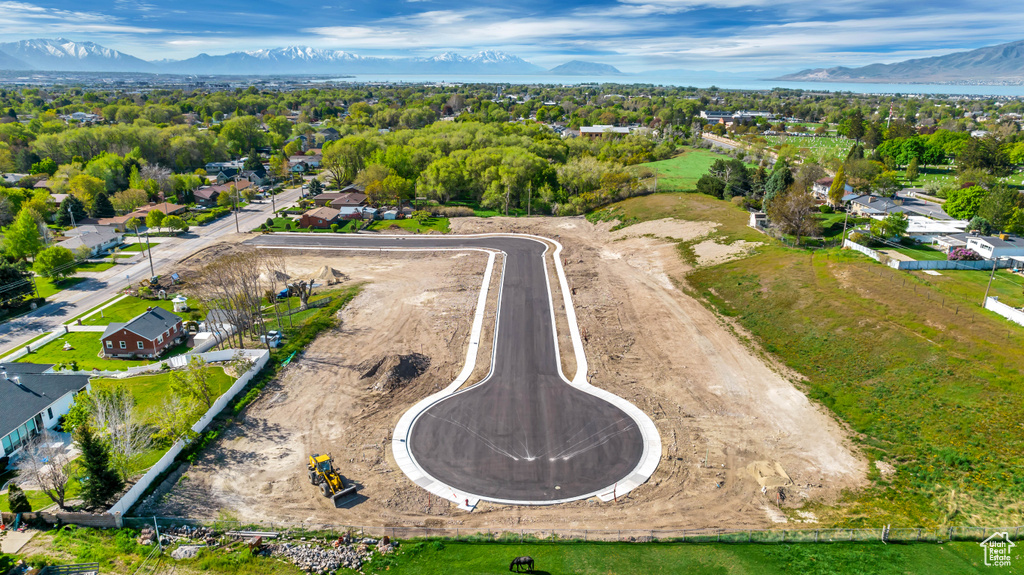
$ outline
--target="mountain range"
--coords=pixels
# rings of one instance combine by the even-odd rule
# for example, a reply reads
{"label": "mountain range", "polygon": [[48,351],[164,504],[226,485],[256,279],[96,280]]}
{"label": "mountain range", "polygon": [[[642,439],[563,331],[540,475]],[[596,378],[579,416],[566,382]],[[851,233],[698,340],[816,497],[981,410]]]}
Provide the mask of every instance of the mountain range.
{"label": "mountain range", "polygon": [[906,83],[1004,84],[1024,84],[1024,40],[987,47],[935,57],[908,60],[890,64],[877,63],[858,68],[840,67],[809,69],[773,79],[791,81]]}
{"label": "mountain range", "polygon": [[348,52],[307,47],[291,47],[234,52],[221,55],[200,54],[190,59],[148,61],[90,42],[79,42],[59,38],[27,40],[0,44],[0,70],[25,70],[91,72],[134,72],[155,73],[257,75],[274,74],[354,74],[379,73],[428,75],[433,74],[496,75],[550,74],[595,76],[622,74],[612,66],[588,62],[572,61],[549,71],[517,56],[498,51],[486,50],[470,56],[447,52],[428,58],[396,58],[368,57]]}

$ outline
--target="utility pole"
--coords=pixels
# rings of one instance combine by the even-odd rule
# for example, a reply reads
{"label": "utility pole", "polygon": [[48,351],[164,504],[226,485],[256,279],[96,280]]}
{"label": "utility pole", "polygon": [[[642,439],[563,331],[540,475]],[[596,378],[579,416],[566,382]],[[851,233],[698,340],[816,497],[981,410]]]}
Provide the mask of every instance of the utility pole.
{"label": "utility pole", "polygon": [[239,198],[239,193],[237,185],[238,181],[238,174],[235,177],[235,186],[236,200],[234,208],[235,213],[236,233],[240,233],[239,226],[238,216],[239,204],[240,203]]}
{"label": "utility pole", "polygon": [[147,230],[147,251],[149,255],[149,261],[151,269],[151,277],[155,277],[155,272],[153,262],[151,249],[151,245],[149,239],[149,233]]}
{"label": "utility pole", "polygon": [[69,204],[68,209],[68,213],[72,220],[72,227],[75,228],[77,227],[74,217],[73,212]]}
{"label": "utility pole", "polygon": [[983,309],[987,302],[989,292],[993,281],[997,263],[998,259],[993,257],[993,264],[991,272],[990,279],[987,286],[984,298],[982,304]]}
{"label": "utility pole", "polygon": [[[842,239],[844,243],[846,238],[847,225],[849,213],[847,209],[844,219],[844,225]],[[843,247],[842,242],[840,246],[841,247]]]}
{"label": "utility pole", "polygon": [[526,215],[530,216],[531,215],[532,193],[532,182],[529,183],[528,192],[528,214]]}

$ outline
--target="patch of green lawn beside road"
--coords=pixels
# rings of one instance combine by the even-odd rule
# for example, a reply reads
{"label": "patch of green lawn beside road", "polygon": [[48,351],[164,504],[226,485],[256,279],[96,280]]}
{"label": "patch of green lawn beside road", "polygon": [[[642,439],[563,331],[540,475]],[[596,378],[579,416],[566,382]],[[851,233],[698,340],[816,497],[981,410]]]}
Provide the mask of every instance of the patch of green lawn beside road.
{"label": "patch of green lawn beside road", "polygon": [[80,263],[76,267],[76,272],[102,272],[111,269],[115,264],[108,261],[94,262],[89,261]]}
{"label": "patch of green lawn beside road", "polygon": [[45,298],[49,298],[63,290],[74,286],[86,280],[88,278],[74,277],[70,277],[56,283],[52,278],[35,277],[35,280],[37,289],[39,293],[39,297]]}
{"label": "patch of green lawn beside road", "polygon": [[[102,310],[102,315],[98,312],[81,321],[83,325],[106,325],[116,322],[127,322],[146,311],[147,307],[159,307],[173,313],[173,304],[171,300],[150,300],[129,296],[117,302]],[[192,310],[198,310],[200,305],[196,299],[188,298],[188,304]],[[184,319],[188,319],[191,312],[176,313]],[[206,316],[201,311],[201,317]]]}

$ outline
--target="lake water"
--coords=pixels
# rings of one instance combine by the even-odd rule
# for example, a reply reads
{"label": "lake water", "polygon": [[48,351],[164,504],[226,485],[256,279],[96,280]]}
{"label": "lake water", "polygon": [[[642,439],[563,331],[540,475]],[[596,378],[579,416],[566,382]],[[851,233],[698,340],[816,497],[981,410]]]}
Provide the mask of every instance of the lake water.
{"label": "lake water", "polygon": [[356,74],[350,77],[339,78],[334,81],[364,82],[451,83],[528,84],[571,85],[586,84],[648,84],[670,86],[692,86],[703,88],[714,86],[724,89],[749,90],[768,90],[774,88],[799,89],[816,92],[849,92],[867,94],[938,95],[959,95],[1024,97],[1024,86],[921,84],[840,83],[836,82],[794,82],[745,78],[734,74],[718,76],[712,74],[664,76],[638,75],[606,76],[592,77],[580,76],[530,75],[515,76],[511,75],[492,76],[478,75],[410,75],[381,73],[377,74]]}

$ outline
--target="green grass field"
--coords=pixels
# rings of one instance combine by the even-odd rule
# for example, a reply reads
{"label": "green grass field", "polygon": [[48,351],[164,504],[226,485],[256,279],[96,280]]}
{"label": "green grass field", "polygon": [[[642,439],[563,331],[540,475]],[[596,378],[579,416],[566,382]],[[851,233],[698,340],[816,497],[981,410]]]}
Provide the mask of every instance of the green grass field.
{"label": "green grass field", "polygon": [[[130,296],[117,302],[102,310],[102,315],[98,312],[81,321],[83,325],[106,325],[116,322],[126,322],[146,311],[147,307],[159,307],[173,313],[173,303],[169,300],[148,300]],[[189,297],[188,304],[192,310],[200,310],[199,301]],[[177,314],[184,319],[189,319],[191,312],[185,312]],[[199,311],[201,318],[206,315]]]}
{"label": "green grass field", "polygon": [[[507,573],[512,558],[525,555],[535,559],[535,575],[591,574],[634,575],[660,574],[713,575],[780,574],[825,575],[844,574],[877,575],[918,574],[941,575],[994,572],[995,568],[984,568],[980,546],[973,542],[910,545],[871,543],[839,543],[788,545],[709,544],[545,543],[521,544],[402,541],[394,554],[374,557],[359,572],[405,575],[461,574],[468,575]],[[31,563],[56,562],[98,562],[103,573],[135,573],[152,548],[136,544],[136,530],[101,530],[71,527],[39,533],[33,542],[34,555],[20,557]],[[156,571],[172,570],[180,573],[249,574],[301,574],[295,566],[271,558],[251,556],[240,542],[225,547],[205,550],[194,559],[174,561],[167,551],[157,560]],[[1021,573],[1016,563],[1012,567],[998,568],[998,573]],[[357,573],[343,568],[339,574]]]}
{"label": "green grass field", "polygon": [[50,298],[63,290],[74,286],[86,280],[88,278],[70,277],[56,283],[52,278],[35,277],[35,280],[37,289],[39,293],[39,297],[46,298]]}
{"label": "green grass field", "polygon": [[[919,271],[910,272],[923,283],[930,286],[938,292],[957,299],[967,305],[980,305],[990,278],[990,272],[983,270],[958,270],[950,271],[942,270],[938,276],[932,275]],[[1012,273],[1006,270],[997,270],[990,289],[989,296],[998,296],[1000,301],[1014,307],[1024,307],[1024,275]]]}
{"label": "green grass field", "polygon": [[[118,250],[121,252],[129,253],[132,252],[142,252],[147,250],[145,241],[140,243],[135,243],[127,244],[123,246]],[[158,244],[151,242],[150,245],[154,247],[158,245]]]}
{"label": "green grass field", "polygon": [[[1019,523],[1024,481],[1014,470],[1024,466],[1024,435],[1016,431],[1024,398],[1024,329],[979,308],[988,274],[983,271],[941,272],[941,276],[893,271],[858,254],[835,249],[813,252],[785,248],[746,227],[747,213],[731,203],[695,194],[658,194],[627,200],[591,213],[590,219],[615,219],[629,223],[666,217],[722,222],[715,236],[727,243],[737,238],[765,242],[750,257],[692,271],[680,280],[711,308],[741,324],[764,349],[804,376],[806,393],[852,427],[868,457],[892,462],[899,471],[890,482],[882,481],[872,465],[869,477],[874,484],[833,507],[814,508],[824,522],[847,526],[878,525],[991,525]],[[998,290],[1020,294],[1024,279],[1004,272]],[[684,259],[689,259],[687,244],[679,244]]]}
{"label": "green grass field", "polygon": [[449,218],[431,217],[420,221],[412,219],[394,220],[382,220],[374,221],[368,229],[385,232],[395,227],[415,233],[425,233],[431,231],[436,231],[442,233],[448,233],[449,229]]}
{"label": "green grass field", "polygon": [[643,165],[656,170],[658,174],[658,189],[662,191],[682,191],[693,190],[701,176],[706,174],[715,160],[729,157],[703,149],[687,148],[682,153],[671,159],[648,163]]}
{"label": "green grass field", "polygon": [[[94,391],[110,389],[122,384],[131,391],[140,412],[145,415],[145,422],[154,424],[156,420],[155,413],[160,409],[164,399],[168,395],[170,386],[170,372],[164,372],[150,375],[144,375],[121,379],[105,378],[93,378],[90,382]],[[216,398],[222,395],[235,381],[225,373],[223,367],[208,367],[211,387]]]}
{"label": "green grass field", "polygon": [[[109,359],[103,359],[98,356],[100,349],[100,332],[71,332],[52,341],[17,360],[24,363],[55,364],[77,362],[78,370],[123,370],[128,367],[150,364],[154,362],[148,361]],[[188,351],[186,346],[182,344],[171,348],[161,357],[160,361]],[[73,349],[68,351],[63,350],[64,342],[69,342]]]}
{"label": "green grass field", "polygon": [[854,143],[853,141],[842,137],[822,137],[776,136],[758,136],[766,141],[768,146],[776,149],[785,145],[793,146],[805,157],[812,155],[819,158],[824,155],[845,158]]}
{"label": "green grass field", "polygon": [[81,263],[76,266],[76,272],[101,272],[106,271],[113,267],[116,265],[108,261],[104,261],[100,262],[85,262]]}
{"label": "green grass field", "polygon": [[913,258],[919,261],[945,261],[947,258],[945,253],[925,245],[910,247],[898,248],[894,251]]}

